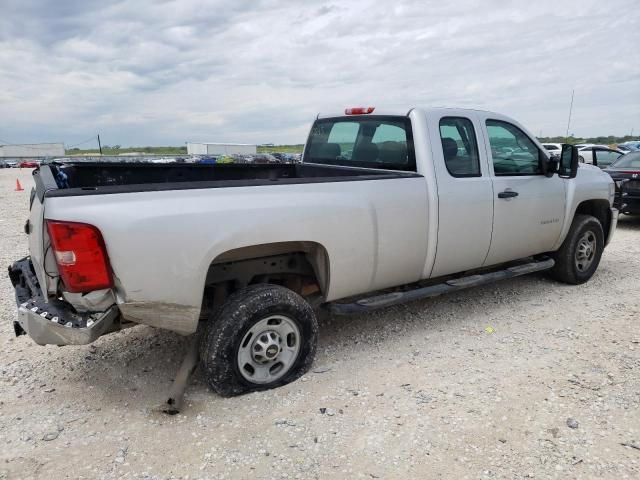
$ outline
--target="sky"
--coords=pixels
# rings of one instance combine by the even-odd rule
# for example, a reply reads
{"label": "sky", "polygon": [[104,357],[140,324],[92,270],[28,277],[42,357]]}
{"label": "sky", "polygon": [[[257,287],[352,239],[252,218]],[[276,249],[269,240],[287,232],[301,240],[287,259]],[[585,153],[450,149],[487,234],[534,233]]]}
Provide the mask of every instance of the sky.
{"label": "sky", "polygon": [[[68,147],[100,134],[104,146],[182,145],[187,141],[258,143],[302,143],[317,112],[339,112],[349,106],[401,107],[450,106],[494,110],[514,117],[538,136],[565,135],[572,89],[575,93],[570,133],[581,136],[640,134],[640,11],[636,0],[440,1],[329,1],[73,0],[0,0],[0,143],[29,143],[63,141]],[[93,140],[81,144],[82,149],[96,146]]]}

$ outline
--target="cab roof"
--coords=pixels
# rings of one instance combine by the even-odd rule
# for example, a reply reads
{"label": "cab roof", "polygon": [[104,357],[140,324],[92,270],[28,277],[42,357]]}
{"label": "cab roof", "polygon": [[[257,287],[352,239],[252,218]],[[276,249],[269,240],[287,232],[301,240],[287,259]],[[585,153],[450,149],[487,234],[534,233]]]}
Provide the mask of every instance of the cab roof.
{"label": "cab roof", "polygon": [[[503,117],[504,115],[495,112],[484,110],[467,108],[451,107],[391,107],[374,107],[375,109],[369,115],[398,116],[408,116],[411,111],[419,111],[428,115],[431,113],[443,113],[452,114],[454,113],[461,114],[465,112],[480,112],[496,116]],[[338,112],[318,113],[316,119],[328,118],[343,117],[352,116],[345,114],[345,111],[350,108],[359,108],[357,107],[347,107],[343,110]]]}

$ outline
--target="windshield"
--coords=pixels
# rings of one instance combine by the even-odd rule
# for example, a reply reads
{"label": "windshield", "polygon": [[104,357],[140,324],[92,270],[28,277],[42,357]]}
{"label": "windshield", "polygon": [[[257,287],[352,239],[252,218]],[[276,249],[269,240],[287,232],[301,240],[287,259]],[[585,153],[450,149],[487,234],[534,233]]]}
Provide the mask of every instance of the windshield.
{"label": "windshield", "polygon": [[410,120],[405,117],[375,116],[368,115],[325,119],[319,119],[314,123],[305,149],[304,162],[397,170],[406,170],[415,171],[415,160],[413,148]]}
{"label": "windshield", "polygon": [[635,152],[633,153],[629,153],[619,158],[616,162],[611,165],[611,168],[640,168],[640,152]]}

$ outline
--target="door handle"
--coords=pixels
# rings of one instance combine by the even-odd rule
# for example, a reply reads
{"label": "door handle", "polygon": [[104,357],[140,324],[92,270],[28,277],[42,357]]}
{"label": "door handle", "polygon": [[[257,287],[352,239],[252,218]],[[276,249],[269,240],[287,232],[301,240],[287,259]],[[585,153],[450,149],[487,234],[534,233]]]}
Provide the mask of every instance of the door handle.
{"label": "door handle", "polygon": [[517,192],[510,190],[505,190],[505,191],[498,193],[498,198],[511,198],[516,197],[519,195],[518,192]]}

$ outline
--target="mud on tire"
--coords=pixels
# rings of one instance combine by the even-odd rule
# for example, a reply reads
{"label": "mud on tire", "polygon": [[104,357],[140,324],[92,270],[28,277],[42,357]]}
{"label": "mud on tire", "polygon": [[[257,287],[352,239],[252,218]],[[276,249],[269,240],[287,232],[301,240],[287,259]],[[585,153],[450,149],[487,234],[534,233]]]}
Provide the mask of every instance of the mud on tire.
{"label": "mud on tire", "polygon": [[220,395],[231,396],[253,391],[273,388],[295,381],[310,368],[315,355],[318,332],[318,325],[314,311],[304,299],[294,292],[281,286],[269,284],[251,285],[231,295],[222,306],[215,311],[209,319],[200,346],[200,356],[204,374],[210,387]]}

